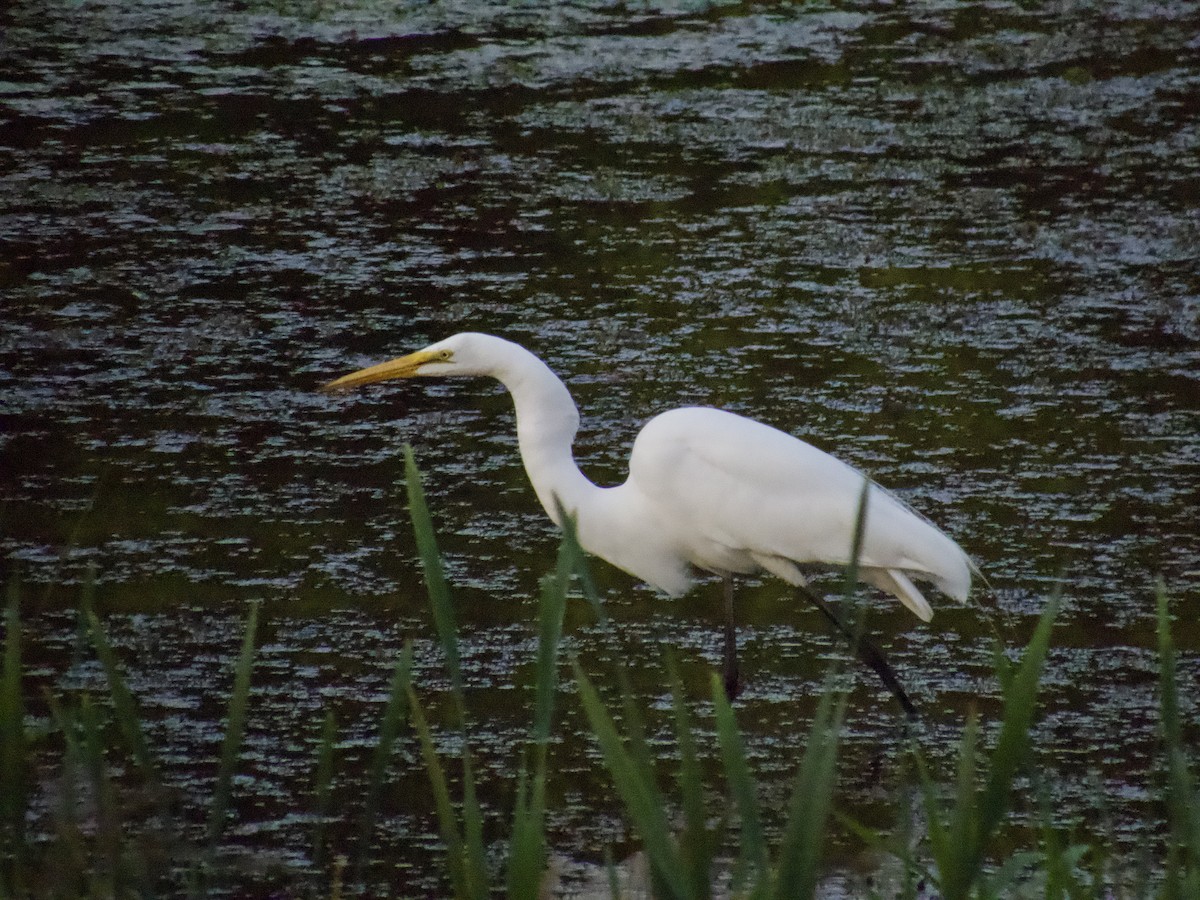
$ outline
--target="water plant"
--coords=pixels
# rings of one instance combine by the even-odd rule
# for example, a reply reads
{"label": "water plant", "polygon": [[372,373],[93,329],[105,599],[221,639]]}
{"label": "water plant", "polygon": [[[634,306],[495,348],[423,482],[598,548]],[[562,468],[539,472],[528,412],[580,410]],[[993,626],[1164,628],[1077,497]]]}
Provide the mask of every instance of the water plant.
{"label": "water plant", "polygon": [[[912,835],[907,815],[890,835],[867,828],[837,809],[838,763],[849,691],[837,662],[822,689],[784,809],[767,814],[734,709],[714,672],[707,698],[688,698],[675,656],[663,656],[673,754],[649,739],[649,721],[621,664],[609,673],[588,671],[577,658],[566,662],[578,701],[649,870],[644,890],[657,898],[806,898],[820,895],[833,824],[899,860],[901,875],[888,896],[916,898],[921,882],[945,898],[1041,897],[1054,898],[1150,897],[1184,900],[1200,896],[1200,800],[1187,749],[1168,599],[1159,584],[1157,610],[1162,768],[1159,788],[1168,839],[1154,878],[1134,879],[1106,847],[1053,828],[1048,795],[1040,786],[1034,733],[1039,685],[1061,599],[1052,594],[1019,661],[996,655],[1002,706],[994,743],[985,750],[985,725],[976,711],[968,714],[959,745],[956,775],[948,784],[935,773],[914,734],[910,755],[927,832]],[[0,673],[0,897],[201,895],[217,884],[236,885],[238,873],[221,854],[246,724],[253,715],[250,690],[259,608],[251,604],[233,669],[225,732],[201,831],[170,788],[170,773],[150,747],[142,714],[86,585],[80,607],[80,624],[104,676],[107,695],[46,693],[47,726],[31,727],[23,672],[19,582],[8,583]],[[395,659],[353,835],[355,866],[349,870],[327,825],[345,816],[334,801],[338,724],[330,711],[320,720],[313,777],[311,868],[295,872],[295,892],[311,896],[369,895],[372,837],[383,824],[379,811],[397,744],[418,748],[432,793],[447,888],[457,898],[546,896],[548,891],[547,766],[564,663],[560,651],[567,598],[579,587],[602,623],[607,621],[568,520],[554,570],[540,582],[531,722],[516,761],[511,810],[498,817],[478,799],[469,692],[461,667],[455,610],[412,452],[404,454],[409,506],[434,629],[448,675],[456,754],[447,760],[413,677],[413,644],[407,641]],[[1014,790],[1023,779],[1035,787],[1035,827],[1014,828]],[[609,853],[607,868],[612,896],[628,886]],[[698,721],[710,715],[715,747],[703,747]],[[35,791],[56,799],[33,816]],[[716,781],[705,779],[706,761],[718,761]],[[54,790],[41,784],[53,772]]]}
{"label": "water plant", "polygon": [[1170,831],[1162,895],[1165,900],[1177,900],[1200,897],[1200,797],[1187,759],[1179,709],[1176,652],[1171,634],[1168,601],[1165,587],[1160,581],[1157,586],[1157,633],[1160,662],[1160,717],[1164,752],[1166,759],[1166,776],[1163,790],[1167,807]]}
{"label": "water plant", "polygon": [[19,582],[15,575],[9,580],[5,613],[5,634],[2,669],[0,673],[0,849],[6,870],[0,874],[2,881],[17,885],[23,882],[22,863],[27,854],[25,828],[28,799],[28,753],[25,728],[25,709],[22,688],[21,653],[22,636],[19,609]]}
{"label": "water plant", "polygon": [[326,710],[323,718],[314,771],[314,791],[312,845],[312,865],[319,871],[324,871],[328,849],[326,841],[326,829],[331,809],[331,798],[334,769],[334,753],[337,731],[337,718],[331,710]]}
{"label": "water plant", "polygon": [[232,782],[244,737],[259,611],[259,603],[253,603],[250,607],[243,635],[242,645],[234,667],[234,682],[229,701],[226,728],[222,742],[217,774],[207,821],[204,852],[198,869],[194,876],[193,892],[202,896],[207,893],[208,880],[219,848],[219,843],[225,829],[232,788]]}
{"label": "water plant", "polygon": [[[437,754],[422,704],[411,684],[408,688],[409,703],[434,796],[440,830],[446,847],[446,865],[456,898],[481,898],[489,895],[491,882],[483,839],[483,816],[476,793],[454,612],[420,479],[410,446],[404,452],[410,512],[435,624],[448,672],[460,736],[463,793],[460,811],[452,803],[446,775]],[[554,575],[543,580],[540,595],[539,618],[540,625],[532,725],[528,744],[534,761],[530,772],[527,755],[520,768],[503,881],[506,896],[517,898],[538,896],[546,872],[545,805],[546,766],[557,681],[557,657],[567,593],[582,554],[565,541]]]}

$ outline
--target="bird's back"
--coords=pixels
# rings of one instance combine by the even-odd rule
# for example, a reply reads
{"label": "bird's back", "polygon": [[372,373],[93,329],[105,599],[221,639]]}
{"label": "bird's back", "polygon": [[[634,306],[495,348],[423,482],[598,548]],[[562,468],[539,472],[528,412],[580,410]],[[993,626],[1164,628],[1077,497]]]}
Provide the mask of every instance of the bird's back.
{"label": "bird's back", "polygon": [[[697,406],[670,411],[650,420],[636,440],[630,460],[630,484],[662,513],[662,521],[691,563],[715,571],[755,571],[754,557],[775,557],[797,563],[848,564],[864,476],[850,466],[811,445],[767,425],[724,411]],[[932,580],[947,594],[964,600],[970,585],[970,562],[955,542],[882,488],[871,484],[860,566],[895,569]]]}

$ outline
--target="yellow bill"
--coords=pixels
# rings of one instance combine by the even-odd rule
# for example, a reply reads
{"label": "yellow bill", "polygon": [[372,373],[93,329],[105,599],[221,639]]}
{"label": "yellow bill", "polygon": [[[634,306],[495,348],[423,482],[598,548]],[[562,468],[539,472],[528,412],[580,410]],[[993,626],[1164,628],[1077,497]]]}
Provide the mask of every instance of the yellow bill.
{"label": "yellow bill", "polygon": [[433,362],[444,362],[448,356],[448,351],[421,350],[395,359],[356,371],[336,379],[324,385],[321,390],[325,392],[338,392],[363,385],[391,379],[415,377],[419,375],[421,366]]}

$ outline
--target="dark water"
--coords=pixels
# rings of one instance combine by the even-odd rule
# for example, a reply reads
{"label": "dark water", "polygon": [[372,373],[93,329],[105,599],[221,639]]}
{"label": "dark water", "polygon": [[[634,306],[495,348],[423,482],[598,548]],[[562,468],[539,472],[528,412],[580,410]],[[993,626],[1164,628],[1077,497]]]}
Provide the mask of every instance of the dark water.
{"label": "dark water", "polygon": [[[1200,12],[1192,2],[859,4],[525,3],[16,2],[0,9],[0,481],[4,567],[23,572],[34,682],[67,690],[101,683],[73,642],[77,583],[94,565],[100,606],[175,779],[206,797],[245,603],[267,603],[233,841],[304,866],[308,780],[323,709],[334,708],[342,725],[337,802],[356,803],[395,654],[404,636],[416,639],[419,690],[436,706],[445,686],[404,510],[399,445],[412,442],[425,475],[460,607],[471,702],[491,809],[509,809],[514,748],[528,727],[536,584],[553,563],[555,539],[523,477],[507,399],[493,384],[405,384],[332,399],[313,390],[328,378],[467,328],[505,334],[539,353],[567,380],[585,415],[577,454],[595,481],[617,482],[640,421],[679,403],[716,404],[767,420],[861,465],[955,535],[988,574],[977,608],[942,608],[930,627],[881,602],[871,624],[928,719],[922,745],[944,765],[970,705],[994,712],[990,628],[1022,642],[1059,572],[1066,572],[1066,601],[1046,679],[1038,763],[1063,822],[1107,816],[1130,847],[1161,834],[1161,811],[1152,801],[1156,739],[1153,581],[1161,575],[1174,599],[1186,711],[1194,724],[1200,641]],[[782,804],[833,640],[778,584],[742,590],[743,662],[751,680],[739,711],[771,803]],[[647,703],[661,702],[660,645],[675,643],[697,699],[720,652],[715,586],[670,603],[601,564],[596,571],[625,639],[619,647],[595,629],[583,602],[569,611],[567,646],[600,673],[614,654],[628,655]],[[573,698],[567,693],[555,759],[554,841],[567,858],[594,860],[625,831]],[[887,825],[902,742],[886,698],[864,677],[854,695],[840,800],[851,813]],[[411,745],[385,802],[378,879],[403,892],[441,884],[432,807]]]}

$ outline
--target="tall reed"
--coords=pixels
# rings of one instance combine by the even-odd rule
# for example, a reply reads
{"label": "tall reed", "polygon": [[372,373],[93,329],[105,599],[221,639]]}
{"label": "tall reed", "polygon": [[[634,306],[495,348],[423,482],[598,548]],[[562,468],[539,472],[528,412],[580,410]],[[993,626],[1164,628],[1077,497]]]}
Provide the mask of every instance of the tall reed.
{"label": "tall reed", "polygon": [[406,641],[395,663],[389,689],[388,698],[380,724],[377,741],[372,757],[364,806],[359,822],[356,873],[360,880],[364,877],[366,865],[370,857],[371,837],[376,824],[380,798],[384,787],[387,768],[397,738],[408,714],[408,693],[410,689],[413,653],[411,643]]}
{"label": "tall reed", "polygon": [[488,878],[483,833],[483,818],[476,792],[473,759],[468,742],[468,726],[455,615],[418,469],[410,445],[404,445],[405,470],[411,521],[425,579],[432,614],[449,676],[458,729],[460,734],[463,796],[461,822],[450,801],[447,780],[435,750],[423,708],[411,684],[406,689],[431,784],[434,789],[440,827],[447,846],[447,860],[456,896],[478,898],[486,895]]}
{"label": "tall reed", "polygon": [[154,780],[158,778],[157,766],[144,735],[141,716],[137,703],[124,677],[121,667],[96,614],[94,607],[95,583],[95,570],[90,568],[82,590],[80,612],[93,648],[103,668],[119,729],[129,753],[144,774]]}
{"label": "tall reed", "polygon": [[[980,759],[978,715],[970,712],[961,742],[954,798],[947,809],[938,798],[935,782],[918,747],[913,747],[921,779],[929,831],[929,845],[940,889],[946,900],[967,900],[987,874],[987,852],[1007,814],[1014,781],[1027,759],[1040,680],[1052,629],[1060,607],[1061,585],[1050,597],[1023,656],[1004,689],[1001,730],[982,787],[977,784],[980,767],[987,761]],[[1015,872],[993,876],[988,890],[993,892],[1004,887]]]}
{"label": "tall reed", "polygon": [[229,701],[225,732],[222,742],[216,779],[206,827],[205,849],[195,879],[194,892],[201,896],[206,895],[220,840],[225,830],[233,780],[244,737],[259,611],[259,602],[250,605],[240,650],[234,666],[234,681]]}
{"label": "tall reed", "polygon": [[[201,895],[222,871],[217,853],[233,797],[233,780],[247,723],[258,606],[251,606],[236,663],[216,778],[199,847],[172,847],[168,868],[157,868],[138,839],[145,824],[127,816],[129,784],[139,778],[154,791],[150,817],[162,828],[187,833],[184,817],[162,800],[163,766],[148,747],[142,715],[94,606],[92,582],[84,588],[80,617],[105,677],[110,702],[102,704],[86,693],[46,696],[52,741],[29,729],[24,690],[19,585],[15,577],[8,584],[0,673],[0,898],[54,896],[160,896],[184,884]],[[869,845],[889,850],[905,864],[899,896],[916,898],[916,876],[927,876],[946,900],[1022,896],[1055,898],[1150,897],[1184,900],[1200,897],[1200,798],[1188,749],[1168,600],[1161,583],[1156,594],[1163,769],[1159,790],[1169,839],[1154,878],[1131,876],[1096,843],[1073,841],[1052,826],[1051,802],[1031,763],[1038,690],[1061,598],[1052,594],[1018,663],[996,656],[1003,703],[995,747],[985,750],[980,716],[970,713],[960,741],[956,776],[948,787],[932,773],[915,740],[912,747],[929,834],[919,850],[903,828],[888,842],[843,814],[837,818]],[[610,777],[649,863],[651,892],[658,898],[710,898],[725,891],[756,900],[815,897],[820,889],[837,781],[837,761],[847,702],[834,671],[824,685],[775,839],[763,811],[742,732],[718,674],[711,679],[711,709],[721,778],[715,786],[704,782],[698,711],[686,696],[675,657],[666,653],[663,663],[676,749],[674,782],[669,787],[623,665],[616,666],[617,705],[611,710],[598,676],[570,661],[579,700]],[[578,585],[602,622],[606,620],[568,516],[554,571],[540,582],[536,665],[528,740],[521,750],[513,809],[502,837],[503,859],[490,863],[471,750],[468,688],[462,671],[455,611],[411,450],[405,450],[409,503],[437,638],[447,670],[458,741],[457,783],[448,770],[413,674],[412,644],[406,644],[396,661],[370,765],[357,847],[367,864],[390,759],[410,720],[433,791],[436,819],[445,844],[445,874],[455,897],[476,900],[502,893],[511,899],[544,896],[547,889],[547,779],[555,718],[563,624],[569,593]],[[313,857],[319,868],[327,856],[336,723],[327,713],[321,733],[315,779]],[[1042,811],[1034,847],[1012,848],[1005,831],[1012,818],[1014,786],[1028,776]],[[33,775],[53,770],[57,785],[45,816],[33,821]],[[340,860],[328,886],[334,897],[344,890]],[[134,763],[122,772],[108,760],[116,748]],[[622,882],[610,860],[608,885],[616,897]],[[728,808],[712,808],[722,792],[729,796]]]}
{"label": "tall reed", "polygon": [[[422,703],[412,683],[406,689],[414,727],[433,792],[439,829],[446,847],[447,871],[455,898],[482,898],[490,894],[492,881],[483,838],[484,817],[476,795],[473,757],[470,750],[468,719],[457,634],[456,619],[421,481],[410,446],[403,450],[410,513],[433,618],[449,676],[461,747],[461,813],[452,800],[449,782]],[[573,577],[580,569],[582,554],[567,546],[560,551],[554,576],[543,580],[540,595],[538,645],[533,719],[527,751],[534,759],[532,774],[525,763],[521,765],[504,870],[505,895],[516,899],[537,896],[546,873],[545,806],[546,763],[557,681],[557,658],[566,598]]]}
{"label": "tall reed", "polygon": [[13,860],[13,870],[6,879],[0,871],[0,891],[6,881],[11,884],[20,882],[19,863],[24,857],[26,812],[28,804],[28,763],[24,700],[21,687],[22,665],[21,645],[22,635],[19,607],[19,582],[15,575],[9,580],[5,613],[5,631],[2,668],[0,672],[0,858],[5,864]]}
{"label": "tall reed", "polygon": [[322,723],[313,778],[313,796],[312,863],[315,870],[319,872],[324,870],[328,850],[326,836],[327,823],[330,817],[331,798],[334,773],[334,754],[337,735],[337,720],[332,710],[326,710]]}
{"label": "tall reed", "polygon": [[1190,770],[1183,737],[1178,695],[1176,652],[1171,634],[1169,606],[1165,587],[1160,580],[1157,585],[1157,632],[1160,663],[1160,719],[1166,770],[1164,791],[1169,821],[1169,834],[1163,891],[1163,900],[1193,900],[1200,897],[1200,796]]}

